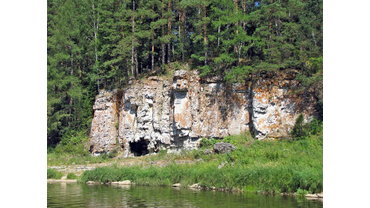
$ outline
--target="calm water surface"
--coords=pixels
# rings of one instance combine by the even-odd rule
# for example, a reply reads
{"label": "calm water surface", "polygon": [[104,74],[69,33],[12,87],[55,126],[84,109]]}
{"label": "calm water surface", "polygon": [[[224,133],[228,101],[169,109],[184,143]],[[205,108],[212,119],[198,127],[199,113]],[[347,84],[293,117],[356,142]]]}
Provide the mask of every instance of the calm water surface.
{"label": "calm water surface", "polygon": [[323,202],[315,200],[308,200],[304,198],[292,197],[285,197],[278,195],[259,195],[251,193],[238,193],[238,194],[226,192],[199,190],[192,190],[184,188],[159,187],[151,186],[118,186],[96,185],[56,183],[52,184],[47,183],[47,206],[50,207],[213,207],[253,207],[266,208],[277,207],[286,208],[319,208],[323,207]]}

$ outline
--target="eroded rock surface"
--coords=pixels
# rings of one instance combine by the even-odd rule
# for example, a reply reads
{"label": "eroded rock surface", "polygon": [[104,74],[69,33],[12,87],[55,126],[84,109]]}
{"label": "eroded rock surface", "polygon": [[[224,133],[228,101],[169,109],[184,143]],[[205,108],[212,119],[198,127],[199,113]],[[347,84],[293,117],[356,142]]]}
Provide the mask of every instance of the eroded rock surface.
{"label": "eroded rock surface", "polygon": [[96,98],[95,103],[93,107],[94,111],[94,117],[92,121],[91,131],[90,136],[91,137],[90,144],[90,150],[95,154],[100,154],[104,152],[109,152],[114,150],[117,146],[118,136],[118,132],[116,127],[119,125],[118,120],[118,108],[119,108],[117,100],[117,90],[111,91],[101,91],[99,95]]}
{"label": "eroded rock surface", "polygon": [[233,145],[229,143],[220,142],[215,144],[214,144],[213,148],[216,153],[224,154],[232,151],[236,149],[237,148]]}
{"label": "eroded rock surface", "polygon": [[165,149],[169,152],[175,152],[184,149],[197,149],[201,138],[213,137],[220,138],[230,135],[240,134],[245,131],[250,131],[258,139],[282,137],[290,132],[298,115],[302,112],[307,122],[315,113],[314,107],[315,101],[312,95],[304,96],[292,93],[294,87],[300,85],[295,79],[296,72],[292,70],[284,73],[267,74],[260,77],[255,77],[245,84],[231,83],[224,82],[222,76],[200,78],[198,71],[188,71],[180,70],[174,72],[172,79],[165,79],[161,77],[152,76],[144,81],[133,83],[121,91],[114,90],[109,92],[102,90],[96,98],[94,109],[94,117],[91,130],[91,150],[94,155],[115,150],[120,150],[124,152],[123,157],[138,156]]}

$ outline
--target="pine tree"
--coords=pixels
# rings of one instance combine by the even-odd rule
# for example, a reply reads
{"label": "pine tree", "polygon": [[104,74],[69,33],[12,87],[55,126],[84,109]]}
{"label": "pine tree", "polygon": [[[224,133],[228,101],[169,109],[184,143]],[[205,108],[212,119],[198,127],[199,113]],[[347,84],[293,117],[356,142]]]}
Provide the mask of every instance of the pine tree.
{"label": "pine tree", "polygon": [[81,17],[77,13],[77,6],[72,0],[68,0],[58,8],[58,14],[54,15],[50,21],[48,41],[48,135],[53,138],[58,137],[72,127],[80,124],[80,118],[82,97],[81,82],[78,75],[80,74],[82,56],[81,55],[82,48],[80,47],[81,33],[80,27],[81,23]]}
{"label": "pine tree", "polygon": [[47,3],[52,6],[48,7],[48,89],[47,118],[48,134],[48,145],[57,143],[64,133],[84,128],[88,129],[91,123],[93,99],[96,93],[94,71],[94,52],[93,29],[90,25],[89,11],[91,13],[91,2],[87,1],[81,1],[77,3],[70,1],[51,1]]}
{"label": "pine tree", "polygon": [[244,82],[251,74],[258,75],[264,72],[288,69],[298,70],[297,80],[301,83],[301,91],[309,91],[314,93],[319,104],[317,108],[322,112],[323,48],[323,0],[262,0],[257,2],[250,0],[154,0],[150,1],[138,0],[83,0],[79,1],[67,0],[47,0],[47,94],[47,124],[48,144],[56,144],[62,136],[77,131],[88,130],[93,114],[92,108],[94,97],[100,89],[110,89],[123,87],[131,76],[137,78],[146,74],[149,69],[153,71],[158,66],[164,67],[175,61],[189,62],[192,68],[200,70],[202,76],[214,74],[224,74],[227,82]]}

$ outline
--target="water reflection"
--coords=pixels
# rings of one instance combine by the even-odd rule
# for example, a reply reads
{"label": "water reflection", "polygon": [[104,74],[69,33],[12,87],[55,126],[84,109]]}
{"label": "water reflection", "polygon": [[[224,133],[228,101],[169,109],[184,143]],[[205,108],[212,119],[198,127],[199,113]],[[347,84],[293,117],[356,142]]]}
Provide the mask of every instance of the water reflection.
{"label": "water reflection", "polygon": [[316,200],[308,200],[304,198],[285,197],[278,195],[274,196],[268,195],[259,195],[251,193],[238,193],[211,191],[193,190],[184,188],[158,187],[115,185],[110,186],[102,185],[68,184],[64,183],[56,183],[52,184],[47,184],[47,201],[48,207],[263,207],[268,208],[272,207],[291,208],[316,208],[323,207],[323,202]]}

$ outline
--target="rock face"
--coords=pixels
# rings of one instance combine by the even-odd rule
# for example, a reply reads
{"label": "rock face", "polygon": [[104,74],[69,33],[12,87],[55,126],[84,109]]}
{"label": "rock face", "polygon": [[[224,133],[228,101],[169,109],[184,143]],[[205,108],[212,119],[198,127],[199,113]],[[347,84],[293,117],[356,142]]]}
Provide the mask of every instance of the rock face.
{"label": "rock face", "polygon": [[124,157],[133,156],[138,156],[165,149],[169,152],[175,152],[184,149],[190,150],[197,148],[201,139],[209,137],[220,138],[230,135],[239,134],[245,131],[251,131],[256,138],[263,139],[267,137],[278,138],[288,134],[294,125],[297,116],[302,113],[306,121],[312,118],[315,113],[314,107],[315,101],[312,96],[308,94],[302,95],[292,94],[292,90],[300,83],[294,79],[297,72],[291,71],[282,73],[268,74],[253,78],[244,84],[235,83],[231,84],[225,83],[222,76],[217,76],[201,78],[197,71],[188,71],[180,70],[174,72],[172,79],[165,79],[161,77],[153,76],[142,82],[131,83],[124,90],[102,91],[96,98],[94,109],[94,117],[92,122],[90,148],[91,152],[95,155],[120,149]]}
{"label": "rock face", "polygon": [[225,154],[225,153],[233,151],[233,150],[237,148],[233,145],[229,143],[219,142],[221,143],[218,143],[214,144],[213,148],[216,153]]}
{"label": "rock face", "polygon": [[118,119],[118,108],[117,91],[115,90],[110,92],[102,91],[100,93],[96,98],[95,103],[93,107],[94,111],[94,117],[92,123],[90,137],[92,138],[90,141],[90,152],[93,147],[93,153],[98,154],[105,152],[109,152],[117,148],[118,132],[116,126],[119,126]]}

